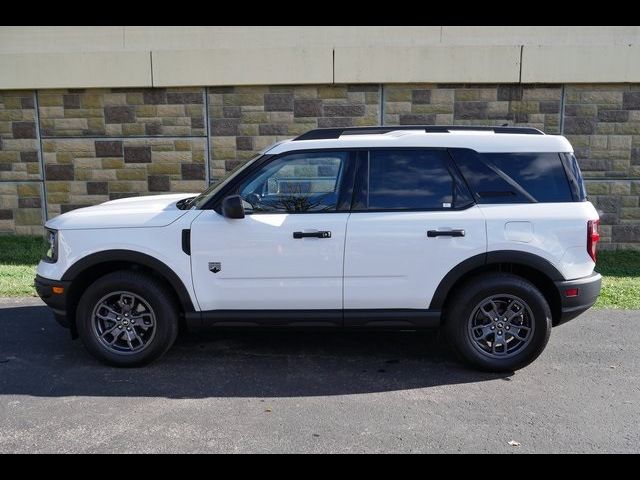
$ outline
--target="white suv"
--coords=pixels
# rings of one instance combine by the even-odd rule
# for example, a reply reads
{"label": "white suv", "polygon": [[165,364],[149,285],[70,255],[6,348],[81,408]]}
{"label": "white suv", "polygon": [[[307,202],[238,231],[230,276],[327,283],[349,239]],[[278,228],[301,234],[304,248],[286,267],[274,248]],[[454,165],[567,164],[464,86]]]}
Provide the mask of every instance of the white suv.
{"label": "white suv", "polygon": [[545,348],[552,326],[568,321],[592,306],[600,291],[601,276],[594,272],[599,216],[586,197],[581,174],[570,144],[563,136],[547,135],[533,128],[483,127],[405,126],[317,129],[271,147],[201,194],[176,194],[122,199],[72,211],[46,222],[50,248],[37,269],[36,290],[62,323],[98,358],[116,366],[139,366],[160,357],[173,343],[180,327],[289,327],[410,330],[442,326],[458,356],[478,368],[495,371],[519,369],[533,361]]}

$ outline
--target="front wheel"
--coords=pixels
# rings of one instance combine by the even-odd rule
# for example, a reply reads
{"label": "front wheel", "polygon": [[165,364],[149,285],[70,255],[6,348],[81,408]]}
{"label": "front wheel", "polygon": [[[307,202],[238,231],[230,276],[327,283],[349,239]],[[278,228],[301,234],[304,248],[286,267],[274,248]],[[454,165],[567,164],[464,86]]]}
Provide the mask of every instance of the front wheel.
{"label": "front wheel", "polygon": [[123,367],[131,367],[144,365],[158,358],[170,348],[176,339],[178,331],[178,310],[172,300],[173,296],[166,286],[154,278],[137,272],[125,271],[117,271],[102,277],[89,286],[82,296],[77,308],[76,323],[80,337],[88,351],[100,360],[111,365]]}
{"label": "front wheel", "polygon": [[549,339],[552,323],[551,311],[547,301],[543,295],[533,284],[521,277],[509,274],[485,274],[477,277],[460,287],[460,291],[454,296],[449,304],[445,320],[445,328],[447,337],[457,354],[466,362],[480,369],[499,372],[512,371],[522,368],[534,361],[543,351]]}

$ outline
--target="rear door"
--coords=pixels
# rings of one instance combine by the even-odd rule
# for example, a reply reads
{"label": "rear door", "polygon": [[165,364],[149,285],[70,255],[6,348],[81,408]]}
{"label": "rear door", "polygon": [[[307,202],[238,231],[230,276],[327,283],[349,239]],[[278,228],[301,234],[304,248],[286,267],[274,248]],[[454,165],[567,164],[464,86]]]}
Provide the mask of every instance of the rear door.
{"label": "rear door", "polygon": [[[483,215],[472,199],[455,168],[447,151],[434,149],[381,149],[371,151],[360,160],[352,213],[348,220],[345,254],[344,306],[345,310],[345,325],[365,325],[385,318],[384,309],[393,317],[393,310],[402,310],[398,316],[428,309],[435,290],[442,279],[451,269],[468,258],[486,252],[486,233]],[[372,310],[378,310],[383,315],[366,314]]]}

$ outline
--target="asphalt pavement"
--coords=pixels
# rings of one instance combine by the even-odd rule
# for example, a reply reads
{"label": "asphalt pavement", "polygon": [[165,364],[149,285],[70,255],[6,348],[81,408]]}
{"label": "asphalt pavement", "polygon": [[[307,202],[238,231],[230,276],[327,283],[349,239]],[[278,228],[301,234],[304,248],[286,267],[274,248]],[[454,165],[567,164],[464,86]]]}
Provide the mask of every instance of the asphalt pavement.
{"label": "asphalt pavement", "polygon": [[154,365],[138,369],[116,369],[101,365],[86,353],[79,341],[71,341],[68,332],[57,325],[46,307],[38,299],[0,300],[0,452],[36,452],[137,453],[148,452],[310,452],[314,453],[439,452],[517,453],[550,452],[640,452],[640,311],[591,311],[553,331],[548,348],[534,364],[513,374],[481,374],[459,364],[436,333],[374,333],[214,332],[199,336],[183,334],[170,352]]}

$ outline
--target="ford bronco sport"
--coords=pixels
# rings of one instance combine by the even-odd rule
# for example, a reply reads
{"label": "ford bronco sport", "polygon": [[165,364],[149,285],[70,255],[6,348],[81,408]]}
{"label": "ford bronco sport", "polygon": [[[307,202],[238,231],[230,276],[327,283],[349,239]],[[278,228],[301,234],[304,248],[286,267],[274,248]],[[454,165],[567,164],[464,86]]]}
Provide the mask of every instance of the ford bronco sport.
{"label": "ford bronco sport", "polygon": [[570,143],[565,138],[522,127],[404,126],[318,129],[272,146],[201,194],[174,194],[121,199],[69,212],[46,222],[49,249],[37,269],[36,285],[39,295],[53,310],[55,317],[100,360],[116,366],[139,366],[158,358],[172,346],[181,324],[192,329],[207,327],[289,327],[410,330],[442,326],[456,354],[476,368],[495,371],[516,370],[532,362],[546,347],[552,327],[572,319],[590,307],[599,295],[601,278],[594,270],[599,220],[595,207],[587,201],[582,177]]}

